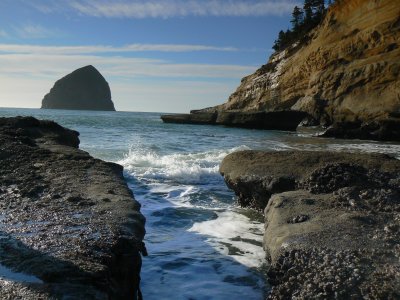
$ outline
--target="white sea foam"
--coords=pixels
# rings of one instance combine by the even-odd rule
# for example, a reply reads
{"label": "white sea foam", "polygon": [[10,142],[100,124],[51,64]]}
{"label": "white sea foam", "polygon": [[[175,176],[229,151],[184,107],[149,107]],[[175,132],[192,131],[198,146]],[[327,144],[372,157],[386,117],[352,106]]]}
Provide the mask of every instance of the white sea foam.
{"label": "white sea foam", "polygon": [[124,159],[120,160],[118,163],[122,164],[128,172],[131,172],[135,177],[144,178],[159,180],[165,179],[185,184],[196,183],[201,183],[205,177],[210,178],[210,176],[219,176],[218,172],[219,164],[226,155],[235,151],[250,149],[244,145],[227,150],[215,150],[207,152],[193,153],[178,153],[161,155],[153,151],[149,151],[135,147],[131,149]]}
{"label": "white sea foam", "polygon": [[223,212],[217,212],[218,218],[202,222],[195,223],[189,230],[189,232],[194,232],[208,236],[207,242],[223,255],[228,255],[240,263],[249,267],[260,267],[265,261],[265,253],[262,248],[261,245],[263,237],[264,226],[262,223],[255,221],[251,221],[248,217],[233,210],[227,210]]}

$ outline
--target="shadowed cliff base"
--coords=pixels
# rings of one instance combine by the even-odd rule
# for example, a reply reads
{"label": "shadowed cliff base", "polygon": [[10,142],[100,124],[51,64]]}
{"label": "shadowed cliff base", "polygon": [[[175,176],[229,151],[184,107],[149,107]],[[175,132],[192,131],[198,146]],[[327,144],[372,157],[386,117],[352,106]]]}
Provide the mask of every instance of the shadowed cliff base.
{"label": "shadowed cliff base", "polygon": [[267,278],[273,286],[269,299],[303,298],[340,299],[399,299],[400,278],[399,250],[400,238],[398,234],[400,226],[400,177],[398,171],[400,167],[400,161],[385,155],[370,154],[317,152],[277,152],[243,151],[228,155],[221,164],[220,172],[224,175],[227,185],[235,191],[241,205],[265,211],[265,223],[264,248],[271,263]]}
{"label": "shadowed cliff base", "polygon": [[245,112],[223,111],[218,112],[193,112],[190,114],[162,115],[161,118],[165,123],[192,124],[219,125],[234,127],[255,129],[276,130],[280,130],[295,131],[300,122],[307,116],[307,113],[296,111],[285,111],[263,112]]}
{"label": "shadowed cliff base", "polygon": [[53,121],[40,121],[31,117],[18,117],[14,118],[0,118],[0,140],[2,147],[0,151],[0,278],[1,299],[137,299],[141,265],[141,252],[145,252],[142,242],[144,234],[144,218],[140,212],[140,204],[135,201],[123,178],[121,166],[92,158],[88,153],[78,149],[79,141],[77,132],[64,128]]}

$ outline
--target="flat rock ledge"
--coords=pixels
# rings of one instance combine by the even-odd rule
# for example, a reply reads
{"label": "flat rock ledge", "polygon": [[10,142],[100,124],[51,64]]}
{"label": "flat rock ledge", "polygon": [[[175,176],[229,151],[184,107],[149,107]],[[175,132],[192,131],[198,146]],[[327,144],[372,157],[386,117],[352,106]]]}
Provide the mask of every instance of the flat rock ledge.
{"label": "flat rock ledge", "polygon": [[95,159],[85,152],[78,149],[79,141],[77,132],[64,128],[52,121],[40,121],[31,117],[18,117],[14,118],[0,118],[0,281],[1,299],[134,299],[138,297],[141,263],[141,252],[145,252],[143,241],[145,220],[140,211],[140,204],[135,201],[123,178],[123,168],[116,164]]}
{"label": "flat rock ledge", "polygon": [[162,115],[161,118],[165,123],[192,124],[215,125],[220,125],[243,128],[255,129],[276,130],[295,131],[300,122],[308,116],[308,114],[300,111],[284,111],[262,112],[249,112],[231,111],[209,112],[193,111],[189,114],[180,114]]}
{"label": "flat rock ledge", "polygon": [[375,154],[316,152],[277,152],[243,151],[228,155],[221,164],[220,170],[229,186],[235,191],[242,206],[248,206],[261,210],[265,208],[265,224],[264,247],[270,266],[267,277],[273,287],[269,295],[269,299],[400,299],[400,216],[400,161],[385,155]]}

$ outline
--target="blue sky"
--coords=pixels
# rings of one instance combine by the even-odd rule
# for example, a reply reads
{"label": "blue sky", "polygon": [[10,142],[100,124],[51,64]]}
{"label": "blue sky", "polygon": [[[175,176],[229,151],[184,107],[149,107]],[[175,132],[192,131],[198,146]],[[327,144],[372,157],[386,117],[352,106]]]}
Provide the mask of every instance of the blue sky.
{"label": "blue sky", "polygon": [[41,99],[50,89],[56,80],[80,67],[91,64],[99,70],[110,84],[113,100],[117,110],[132,111],[183,112],[224,103],[239,84],[241,78],[251,73],[265,63],[272,52],[271,48],[279,30],[288,28],[292,9],[300,1],[292,0],[154,0],[147,1],[121,0],[0,0],[0,107],[40,107]]}

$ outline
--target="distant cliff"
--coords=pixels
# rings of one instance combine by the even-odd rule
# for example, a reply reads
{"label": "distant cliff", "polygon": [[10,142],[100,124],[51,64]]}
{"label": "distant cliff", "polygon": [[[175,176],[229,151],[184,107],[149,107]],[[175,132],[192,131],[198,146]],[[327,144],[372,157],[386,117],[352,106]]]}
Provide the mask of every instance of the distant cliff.
{"label": "distant cliff", "polygon": [[47,95],[43,99],[41,108],[50,109],[61,109],[84,110],[94,110],[115,111],[114,105],[111,99],[111,92],[108,83],[95,67],[89,65],[76,70],[57,81]]}
{"label": "distant cliff", "polygon": [[266,65],[264,65],[253,74],[242,79],[241,84],[224,104],[201,111],[271,111],[292,109],[307,112],[324,125],[328,125],[337,122],[361,122],[399,117],[400,107],[400,8],[398,0],[342,0],[331,6],[321,24],[306,37],[302,43],[295,43],[283,51],[273,54]]}

